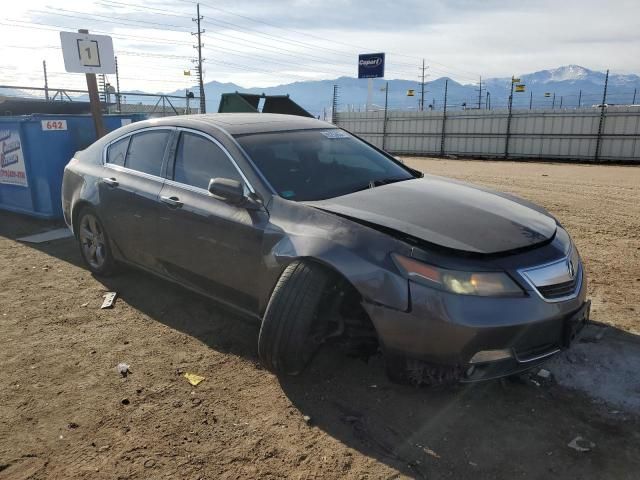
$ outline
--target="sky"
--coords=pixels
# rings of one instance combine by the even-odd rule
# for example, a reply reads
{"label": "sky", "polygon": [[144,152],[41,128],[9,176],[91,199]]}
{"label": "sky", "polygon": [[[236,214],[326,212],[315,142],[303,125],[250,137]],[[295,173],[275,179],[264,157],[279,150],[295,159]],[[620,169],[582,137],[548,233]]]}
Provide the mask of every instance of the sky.
{"label": "sky", "polygon": [[[465,84],[476,83],[480,77],[507,77],[570,64],[619,73],[640,73],[640,2],[636,0],[518,0],[397,0],[393,2],[376,0],[204,0],[201,5],[206,81],[232,82],[245,87],[264,87],[310,79],[329,79],[341,76],[356,76],[358,53],[387,52],[386,78],[418,79],[423,58],[428,66],[428,80],[446,76]],[[65,72],[58,32],[86,28],[95,33],[111,35],[118,60],[121,91],[172,92],[196,84],[193,60],[194,55],[196,2],[189,0],[95,0],[91,2],[72,0],[23,0],[3,2],[0,20],[0,84],[43,86],[42,61],[46,59],[50,87],[85,89],[85,75]],[[193,76],[184,76],[185,69]]]}

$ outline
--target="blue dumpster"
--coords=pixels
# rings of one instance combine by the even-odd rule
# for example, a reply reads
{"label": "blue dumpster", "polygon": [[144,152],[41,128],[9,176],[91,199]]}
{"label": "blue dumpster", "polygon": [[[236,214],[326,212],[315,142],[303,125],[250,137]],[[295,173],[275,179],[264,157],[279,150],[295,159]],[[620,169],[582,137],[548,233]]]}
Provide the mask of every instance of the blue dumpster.
{"label": "blue dumpster", "polygon": [[[96,140],[93,118],[89,115],[56,115],[35,114],[31,115],[0,117],[0,209],[9,210],[47,219],[61,218],[61,187],[64,168],[76,151],[84,149]],[[112,131],[126,124],[145,119],[145,114],[128,114],[126,115],[107,115],[103,117],[106,131]]]}

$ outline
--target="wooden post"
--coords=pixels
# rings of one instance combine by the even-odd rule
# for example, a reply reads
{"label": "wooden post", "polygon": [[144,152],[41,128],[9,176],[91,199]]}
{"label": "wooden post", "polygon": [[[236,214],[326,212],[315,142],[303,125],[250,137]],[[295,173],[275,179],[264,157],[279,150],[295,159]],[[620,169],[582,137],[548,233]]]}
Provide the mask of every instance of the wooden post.
{"label": "wooden post", "polygon": [[[102,115],[98,90],[96,75],[92,73],[85,73],[90,103],[90,108],[94,123],[97,140],[105,135],[105,130]],[[79,29],[77,32],[87,34],[90,32],[86,29]]]}

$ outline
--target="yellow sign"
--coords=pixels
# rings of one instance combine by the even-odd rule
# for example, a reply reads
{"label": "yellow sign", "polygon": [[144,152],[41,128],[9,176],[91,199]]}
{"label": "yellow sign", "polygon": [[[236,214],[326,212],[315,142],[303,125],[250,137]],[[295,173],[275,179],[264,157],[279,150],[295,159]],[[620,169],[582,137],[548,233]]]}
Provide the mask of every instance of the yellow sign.
{"label": "yellow sign", "polygon": [[190,70],[184,70],[183,72],[184,76],[191,76],[191,74]]}
{"label": "yellow sign", "polygon": [[520,78],[512,77],[512,83],[519,83],[521,81]]}
{"label": "yellow sign", "polygon": [[515,86],[515,91],[518,92],[524,92],[525,90],[525,86],[524,84],[520,84]]}
{"label": "yellow sign", "polygon": [[551,93],[547,92],[545,92],[544,95],[544,97],[548,98],[551,97]]}
{"label": "yellow sign", "polygon": [[408,88],[406,96],[407,95],[408,96],[415,96],[414,91],[414,89],[409,89]]}

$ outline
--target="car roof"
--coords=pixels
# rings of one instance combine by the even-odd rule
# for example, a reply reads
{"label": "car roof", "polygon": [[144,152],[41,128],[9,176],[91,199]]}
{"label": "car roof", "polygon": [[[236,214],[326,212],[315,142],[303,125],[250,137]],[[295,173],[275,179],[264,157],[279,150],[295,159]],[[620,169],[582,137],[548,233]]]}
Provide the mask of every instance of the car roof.
{"label": "car roof", "polygon": [[263,113],[215,113],[211,114],[201,114],[176,116],[153,119],[135,123],[137,127],[151,126],[159,126],[163,125],[202,128],[203,124],[217,127],[232,135],[239,135],[257,133],[326,128],[336,128],[334,125],[314,118],[291,115]]}

